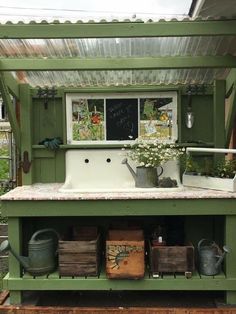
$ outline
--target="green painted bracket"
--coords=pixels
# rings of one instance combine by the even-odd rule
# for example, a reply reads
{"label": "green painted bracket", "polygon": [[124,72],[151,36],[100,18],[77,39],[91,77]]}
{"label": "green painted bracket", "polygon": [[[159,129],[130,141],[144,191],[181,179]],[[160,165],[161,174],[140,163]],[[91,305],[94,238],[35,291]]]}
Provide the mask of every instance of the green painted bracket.
{"label": "green painted bracket", "polygon": [[16,118],[15,110],[10,95],[7,85],[6,86],[5,74],[1,73],[0,76],[0,88],[2,95],[3,101],[5,102],[7,109],[9,119],[14,136],[17,148],[20,150],[20,130],[18,122]]}
{"label": "green painted bracket", "polygon": [[236,116],[236,82],[235,80],[233,87],[233,89],[231,95],[231,101],[229,105],[230,106],[229,109],[228,115],[226,123],[226,147],[228,147],[230,143],[231,136],[234,125],[234,123]]}
{"label": "green painted bracket", "polygon": [[10,72],[5,72],[7,73],[4,73],[5,78],[5,82],[10,92],[15,98],[19,99],[20,95],[19,97],[19,85],[16,80]]}
{"label": "green painted bracket", "polygon": [[226,97],[229,97],[232,91],[232,88],[236,80],[236,69],[231,69],[231,70],[228,75],[226,79]]}

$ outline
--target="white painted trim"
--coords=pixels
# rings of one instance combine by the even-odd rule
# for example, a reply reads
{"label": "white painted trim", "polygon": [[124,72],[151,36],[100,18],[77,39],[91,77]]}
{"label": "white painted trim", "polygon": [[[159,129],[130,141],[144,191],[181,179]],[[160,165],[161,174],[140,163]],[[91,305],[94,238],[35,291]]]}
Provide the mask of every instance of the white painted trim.
{"label": "white painted trim", "polygon": [[165,142],[170,143],[174,143],[178,138],[177,112],[177,92],[173,91],[169,92],[160,92],[132,93],[134,92],[126,93],[113,93],[109,94],[105,93],[66,93],[66,112],[67,134],[67,143],[70,144],[82,145],[105,144],[131,144],[134,140],[126,141],[106,141],[108,140],[100,141],[73,141],[72,136],[72,119],[71,121],[72,113],[72,102],[78,99],[84,98],[89,99],[104,99],[104,124],[105,130],[104,132],[106,140],[106,123],[105,119],[106,105],[106,99],[137,98],[138,100],[138,125],[139,123],[138,135],[140,135],[140,98],[162,98],[173,97],[173,106],[172,111],[173,117],[173,121],[176,121],[176,123],[173,123],[172,130],[172,139]]}

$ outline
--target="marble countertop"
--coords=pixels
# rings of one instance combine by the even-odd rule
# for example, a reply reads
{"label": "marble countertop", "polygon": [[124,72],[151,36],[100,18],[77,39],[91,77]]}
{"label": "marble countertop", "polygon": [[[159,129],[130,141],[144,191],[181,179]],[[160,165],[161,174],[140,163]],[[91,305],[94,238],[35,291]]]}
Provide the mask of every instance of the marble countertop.
{"label": "marble countertop", "polygon": [[168,189],[168,191],[161,191],[157,188],[150,191],[143,189],[139,192],[126,191],[100,192],[90,192],[92,191],[84,192],[68,193],[59,191],[63,184],[58,183],[38,184],[40,183],[31,185],[18,187],[2,196],[1,196],[0,200],[5,201],[21,201],[25,200],[29,201],[54,200],[65,200],[63,201],[72,200],[117,200],[140,199],[223,199],[236,198],[236,193],[212,190],[195,188],[190,188],[184,187],[179,190],[174,190]]}

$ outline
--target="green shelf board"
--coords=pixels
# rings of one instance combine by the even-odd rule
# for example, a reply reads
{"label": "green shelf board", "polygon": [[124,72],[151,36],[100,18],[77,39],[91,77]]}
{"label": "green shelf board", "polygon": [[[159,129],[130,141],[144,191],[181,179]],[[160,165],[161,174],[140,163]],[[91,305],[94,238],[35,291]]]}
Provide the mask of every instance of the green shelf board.
{"label": "green shelf board", "polygon": [[4,286],[11,290],[118,290],[177,290],[197,290],[224,290],[231,291],[235,290],[236,284],[236,278],[228,279],[221,274],[218,276],[203,278],[196,272],[194,274],[190,279],[185,278],[184,274],[178,274],[177,276],[168,274],[158,278],[153,278],[148,274],[142,279],[137,280],[123,279],[107,279],[103,272],[99,277],[60,277],[57,272],[45,277],[33,277],[28,275],[21,278],[12,278],[7,275],[4,279]]}
{"label": "green shelf board", "polygon": [[115,199],[111,200],[106,199],[100,200],[95,199],[93,200],[20,200],[15,201],[7,200],[2,201],[2,216],[15,217],[30,217],[34,218],[39,217],[94,217],[104,216],[108,217],[155,216],[165,216],[182,215],[186,216],[197,215],[236,215],[235,198],[230,198],[228,199],[127,199],[119,200]]}

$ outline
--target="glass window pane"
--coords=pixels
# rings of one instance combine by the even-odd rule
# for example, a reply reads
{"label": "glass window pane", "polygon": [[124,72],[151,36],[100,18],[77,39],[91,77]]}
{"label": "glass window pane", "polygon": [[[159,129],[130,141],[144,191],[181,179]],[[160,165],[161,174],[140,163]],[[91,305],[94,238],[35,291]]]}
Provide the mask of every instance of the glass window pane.
{"label": "glass window pane", "polygon": [[72,125],[73,139],[74,141],[93,140],[95,141],[100,140],[104,140],[104,99],[79,99],[72,102]]}
{"label": "glass window pane", "polygon": [[107,140],[135,140],[138,136],[138,98],[131,99],[130,97],[126,99],[106,99],[106,127],[107,137],[106,135]]}
{"label": "glass window pane", "polygon": [[171,140],[172,136],[173,118],[173,100],[172,96],[167,98],[140,98],[140,137],[145,139],[149,139],[154,137],[163,140]]}

